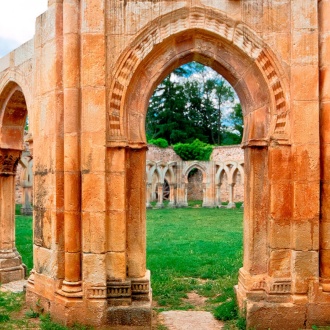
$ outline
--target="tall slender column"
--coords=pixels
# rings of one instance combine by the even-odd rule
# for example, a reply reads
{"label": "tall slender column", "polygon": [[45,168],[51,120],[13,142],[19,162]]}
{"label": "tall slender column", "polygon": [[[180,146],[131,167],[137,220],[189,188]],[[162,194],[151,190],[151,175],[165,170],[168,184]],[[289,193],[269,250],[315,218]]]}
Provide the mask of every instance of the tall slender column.
{"label": "tall slender column", "polygon": [[127,258],[127,270],[129,278],[137,278],[145,276],[146,268],[146,230],[145,189],[145,156],[146,148],[136,149],[128,148],[127,185],[126,190],[128,210],[127,211]]}
{"label": "tall slender column", "polygon": [[330,211],[329,207],[330,191],[330,159],[329,155],[330,145],[330,63],[330,25],[326,23],[329,21],[330,0],[321,0],[319,3],[319,22],[320,35],[319,39],[320,61],[320,99],[321,125],[321,218],[320,229],[321,233],[320,238],[320,271],[322,286],[324,291],[330,292]]}
{"label": "tall slender column", "polygon": [[229,202],[227,208],[236,208],[236,206],[234,202],[233,201],[233,197],[234,187],[235,183],[230,183],[229,186]]}
{"label": "tall slender column", "polygon": [[175,207],[175,184],[170,184],[169,187],[170,191],[169,198],[169,207]]}
{"label": "tall slender column", "polygon": [[80,1],[76,0],[64,0],[63,5],[63,71],[64,93],[64,221],[65,243],[65,278],[63,282],[62,291],[69,294],[76,294],[82,290],[81,283],[81,186],[79,138],[80,140],[80,91],[79,87],[80,79],[80,71],[79,67],[80,63],[79,8]]}
{"label": "tall slender column", "polygon": [[151,197],[152,183],[147,183],[146,188],[146,208],[152,208],[151,203],[150,204]]}
{"label": "tall slender column", "polygon": [[0,283],[6,283],[17,280],[24,279],[26,268],[22,263],[21,257],[16,249],[15,242],[15,177],[17,165],[20,158],[21,151],[17,150],[2,149],[0,152]]}
{"label": "tall slender column", "polygon": [[156,205],[157,208],[162,208],[164,207],[163,200],[163,184],[159,183],[157,187],[158,193],[158,201]]}
{"label": "tall slender column", "polygon": [[220,207],[222,206],[221,193],[221,183],[220,183],[216,185],[216,206]]}

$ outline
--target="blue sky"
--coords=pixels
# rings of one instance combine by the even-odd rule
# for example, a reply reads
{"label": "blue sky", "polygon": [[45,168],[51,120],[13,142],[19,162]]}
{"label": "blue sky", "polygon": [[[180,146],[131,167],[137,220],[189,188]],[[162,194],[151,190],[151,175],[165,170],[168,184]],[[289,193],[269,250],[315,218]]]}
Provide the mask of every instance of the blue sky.
{"label": "blue sky", "polygon": [[0,57],[2,57],[11,51],[32,38],[33,38],[35,29],[35,18],[48,9],[47,8],[48,0],[0,0]]}

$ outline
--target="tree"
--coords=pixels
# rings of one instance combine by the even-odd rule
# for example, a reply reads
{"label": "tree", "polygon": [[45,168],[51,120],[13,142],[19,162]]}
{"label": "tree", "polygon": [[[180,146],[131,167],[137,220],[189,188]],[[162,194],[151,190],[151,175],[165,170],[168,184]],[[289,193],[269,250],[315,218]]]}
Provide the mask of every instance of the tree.
{"label": "tree", "polygon": [[197,139],[206,143],[221,145],[226,139],[226,135],[231,134],[237,134],[227,128],[225,124],[229,107],[234,104],[234,92],[230,85],[219,75],[214,73],[214,71],[196,62],[191,62],[175,70],[168,76],[164,80],[156,89],[150,101],[147,117],[146,128],[148,138],[156,139],[163,138],[167,140],[171,145],[179,142],[186,143],[190,143]]}

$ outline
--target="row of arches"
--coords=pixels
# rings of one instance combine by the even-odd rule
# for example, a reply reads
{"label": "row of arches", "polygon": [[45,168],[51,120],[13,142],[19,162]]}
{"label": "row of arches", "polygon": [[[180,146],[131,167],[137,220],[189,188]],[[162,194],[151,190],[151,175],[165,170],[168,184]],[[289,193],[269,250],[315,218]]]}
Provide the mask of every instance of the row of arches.
{"label": "row of arches", "polygon": [[[149,209],[151,206],[151,201],[157,199],[156,207],[164,207],[164,196],[169,202],[169,207],[183,207],[188,206],[188,195],[189,179],[193,171],[200,171],[201,175],[200,185],[202,188],[202,206],[209,207],[221,207],[224,201],[228,201],[228,207],[235,207],[234,198],[234,191],[235,185],[239,185],[242,191],[244,180],[244,161],[225,161],[227,162],[211,161],[207,162],[203,161],[179,161],[165,162],[161,161],[157,162],[148,160],[146,168],[147,186],[146,204]],[[224,191],[228,192],[228,196],[225,200],[222,197]],[[239,201],[243,201],[242,195]]]}

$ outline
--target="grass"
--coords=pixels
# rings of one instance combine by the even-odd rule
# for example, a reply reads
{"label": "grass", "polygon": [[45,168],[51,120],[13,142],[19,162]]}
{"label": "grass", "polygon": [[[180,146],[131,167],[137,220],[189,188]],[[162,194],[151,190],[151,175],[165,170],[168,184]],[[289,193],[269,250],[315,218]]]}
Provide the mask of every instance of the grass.
{"label": "grass", "polygon": [[[157,303],[156,311],[180,309],[184,310],[203,309],[213,312],[216,317],[226,321],[226,329],[243,329],[245,326],[237,326],[237,322],[244,324],[244,320],[238,318],[235,302],[233,287],[237,282],[238,269],[242,266],[242,219],[243,211],[239,209],[211,209],[196,207],[200,202],[191,202],[191,207],[187,208],[174,209],[166,208],[147,211],[147,267],[151,270],[152,280],[153,298]],[[0,325],[0,329],[14,329],[13,324],[17,324],[17,328],[26,328],[33,318],[38,318],[40,329],[46,330],[51,329],[63,330],[68,328],[53,323],[49,316],[41,316],[33,310],[27,311],[23,317],[17,317],[15,313],[20,309],[24,300],[23,295],[0,293],[0,313],[4,320]],[[32,268],[32,217],[16,215],[16,245],[29,272]],[[196,307],[187,300],[187,294],[193,291],[208,299],[202,307]],[[77,324],[73,329],[79,330],[88,329]],[[1,300],[6,301],[11,299],[12,303],[5,302],[1,305]]]}
{"label": "grass", "polygon": [[153,299],[157,301],[160,310],[185,309],[195,309],[192,305],[182,298],[187,298],[187,293],[194,291],[200,295],[208,298],[205,309],[213,312],[216,317],[223,320],[238,319],[234,296],[233,286],[237,283],[238,270],[242,263],[242,219],[243,211],[239,209],[230,210],[226,209],[184,208],[175,209],[148,210],[147,264],[152,274]]}

